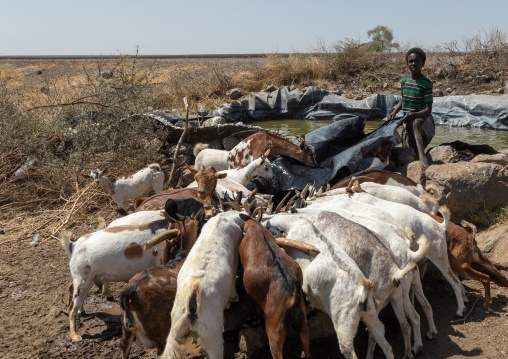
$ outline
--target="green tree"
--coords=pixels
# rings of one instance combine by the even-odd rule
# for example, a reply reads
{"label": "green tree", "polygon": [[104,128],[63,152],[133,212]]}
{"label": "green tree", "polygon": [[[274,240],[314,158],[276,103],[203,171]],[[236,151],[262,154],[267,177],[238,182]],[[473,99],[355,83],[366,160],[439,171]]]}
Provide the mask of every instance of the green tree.
{"label": "green tree", "polygon": [[399,49],[399,44],[393,41],[393,34],[392,30],[385,26],[378,25],[377,27],[368,31],[367,34],[369,38],[372,38],[372,41],[369,43],[372,50],[378,52],[390,51],[392,48]]}

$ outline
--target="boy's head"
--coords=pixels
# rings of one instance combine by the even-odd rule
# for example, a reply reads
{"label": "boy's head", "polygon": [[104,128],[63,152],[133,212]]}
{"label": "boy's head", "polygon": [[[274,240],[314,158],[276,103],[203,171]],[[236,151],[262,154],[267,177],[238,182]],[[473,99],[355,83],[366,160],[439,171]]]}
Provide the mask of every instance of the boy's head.
{"label": "boy's head", "polygon": [[408,63],[408,59],[411,54],[414,54],[419,55],[422,61],[422,66],[425,65],[426,58],[426,54],[425,53],[422,49],[418,48],[411,48],[406,54],[406,63]]}

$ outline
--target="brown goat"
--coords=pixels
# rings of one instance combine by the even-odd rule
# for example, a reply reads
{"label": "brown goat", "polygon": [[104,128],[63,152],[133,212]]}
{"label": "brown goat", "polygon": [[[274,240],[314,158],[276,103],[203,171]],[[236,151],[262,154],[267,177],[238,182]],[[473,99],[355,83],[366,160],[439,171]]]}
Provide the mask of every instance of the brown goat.
{"label": "brown goat", "polygon": [[[488,309],[491,303],[490,284],[490,279],[489,275],[479,272],[472,268],[471,264],[474,263],[479,265],[499,279],[503,284],[508,286],[508,280],[491,262],[482,252],[479,248],[475,239],[476,231],[476,227],[468,222],[464,221],[462,223],[463,227],[450,222],[447,229],[449,241],[448,242],[448,258],[453,272],[460,276],[468,279],[477,280],[483,284],[485,292],[485,297],[484,308]],[[441,224],[443,222],[443,218],[433,215],[429,215]]]}
{"label": "brown goat", "polygon": [[258,222],[245,215],[241,215],[246,222],[244,226],[245,234],[240,244],[239,251],[241,262],[244,269],[243,281],[247,292],[262,308],[266,317],[266,332],[269,340],[270,348],[273,358],[278,359],[283,359],[283,346],[289,326],[290,325],[298,332],[302,343],[305,356],[310,359],[309,342],[309,334],[306,314],[302,291],[303,274],[299,265],[282,250],[277,245],[271,233]]}
{"label": "brown goat", "polygon": [[[117,345],[122,349],[122,359],[127,359],[135,336],[140,346],[157,349],[157,355],[161,355],[164,350],[167,337],[171,328],[171,312],[176,295],[178,274],[185,260],[186,254],[190,251],[197,239],[200,224],[205,210],[201,209],[196,215],[174,222],[174,226],[179,229],[181,247],[175,259],[170,261],[166,266],[153,267],[135,275],[129,282],[120,299],[120,304],[124,312],[122,324],[122,336]],[[164,253],[163,258],[167,258],[168,253]]]}
{"label": "brown goat", "polygon": [[166,190],[158,193],[150,197],[140,197],[136,199],[134,204],[135,212],[143,211],[156,210],[163,210],[168,199],[193,198],[199,201],[203,202],[203,200],[198,196],[197,187],[193,188],[175,189]]}

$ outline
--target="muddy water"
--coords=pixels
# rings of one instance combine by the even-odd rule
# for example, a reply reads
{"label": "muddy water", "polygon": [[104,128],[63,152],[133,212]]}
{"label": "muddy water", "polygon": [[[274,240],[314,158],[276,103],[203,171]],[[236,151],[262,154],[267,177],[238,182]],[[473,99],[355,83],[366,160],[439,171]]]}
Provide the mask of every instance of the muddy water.
{"label": "muddy water", "polygon": [[[458,140],[469,143],[482,144],[486,144],[492,146],[495,150],[508,149],[508,131],[503,131],[485,130],[476,128],[454,127],[450,127],[436,126],[436,134],[430,145],[433,146]],[[295,120],[273,120],[269,121],[249,122],[248,124],[282,132],[288,135],[297,136],[308,133],[333,122],[334,121],[317,121]],[[378,128],[380,122],[374,121],[367,121],[364,132],[367,133],[371,132]]]}

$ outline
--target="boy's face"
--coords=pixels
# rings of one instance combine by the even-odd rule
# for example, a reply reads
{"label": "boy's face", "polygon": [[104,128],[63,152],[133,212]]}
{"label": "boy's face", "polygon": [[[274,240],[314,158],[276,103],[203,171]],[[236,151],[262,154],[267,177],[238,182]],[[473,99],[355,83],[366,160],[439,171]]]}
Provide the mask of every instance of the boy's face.
{"label": "boy's face", "polygon": [[417,75],[421,74],[423,63],[421,56],[418,54],[412,53],[408,56],[407,63],[410,71],[412,75]]}

